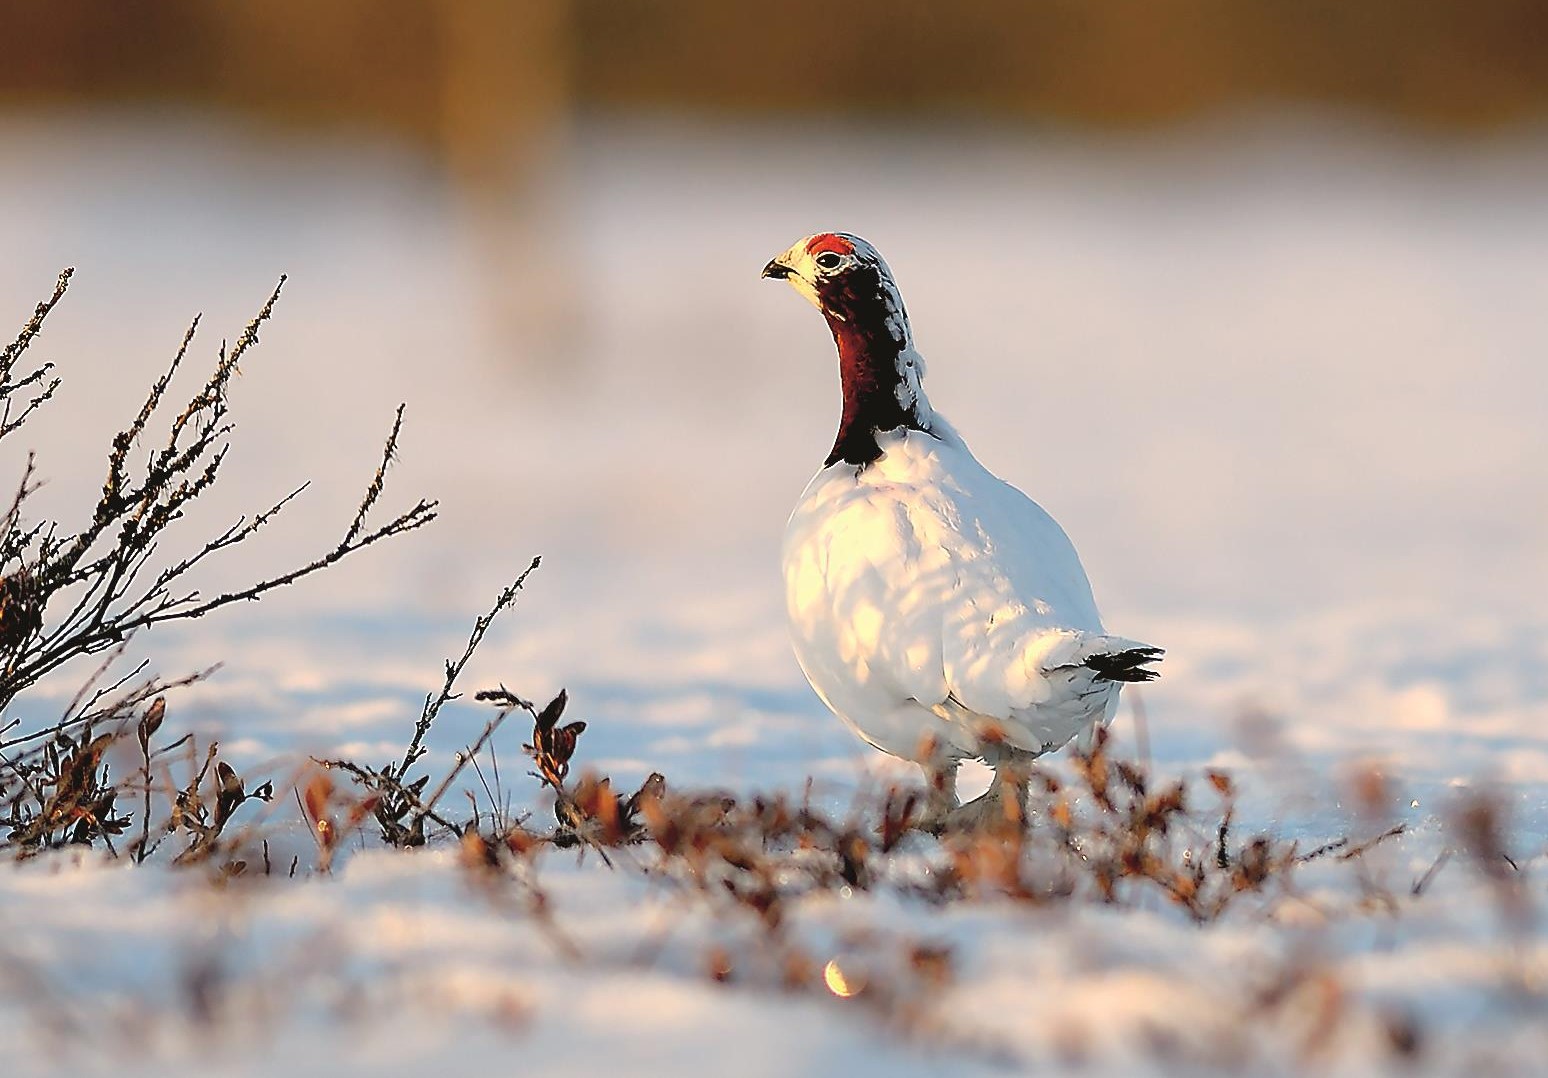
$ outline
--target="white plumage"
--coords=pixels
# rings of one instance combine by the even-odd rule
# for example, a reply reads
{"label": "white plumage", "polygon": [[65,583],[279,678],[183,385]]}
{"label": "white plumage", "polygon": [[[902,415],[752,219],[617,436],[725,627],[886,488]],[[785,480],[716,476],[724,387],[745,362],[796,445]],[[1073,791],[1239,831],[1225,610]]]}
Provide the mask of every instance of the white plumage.
{"label": "white plumage", "polygon": [[1119,687],[1082,664],[1094,653],[1130,650],[1138,644],[1104,635],[1089,585],[1073,547],[1058,524],[1030,499],[983,468],[960,441],[897,429],[879,437],[884,456],[861,470],[841,461],[818,472],[797,504],[785,532],[783,562],[788,612],[797,659],[820,697],[867,741],[890,754],[911,757],[929,732],[967,756],[981,755],[983,733],[1035,753],[1055,749],[1112,711]]}
{"label": "white plumage", "polygon": [[829,708],[870,744],[893,755],[915,760],[931,741],[944,762],[979,756],[995,766],[1052,751],[1112,718],[1122,681],[1148,680],[1157,650],[1105,633],[1079,556],[1061,527],[1035,502],[982,467],[953,428],[931,408],[922,386],[923,362],[915,351],[902,302],[885,264],[870,245],[850,235],[826,233],[804,239],[765,268],[765,275],[787,278],[826,315],[838,346],[845,391],[844,419],[831,457],[808,485],[790,517],[782,547],[788,616],[797,659],[813,687]]}

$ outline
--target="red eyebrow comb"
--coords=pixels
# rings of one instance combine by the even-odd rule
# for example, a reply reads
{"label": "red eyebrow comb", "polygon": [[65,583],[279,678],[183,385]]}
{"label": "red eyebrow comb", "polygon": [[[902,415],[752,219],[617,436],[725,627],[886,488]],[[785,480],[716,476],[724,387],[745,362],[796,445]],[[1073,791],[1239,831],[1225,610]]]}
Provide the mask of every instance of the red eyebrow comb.
{"label": "red eyebrow comb", "polygon": [[832,233],[823,233],[815,236],[808,242],[807,249],[809,254],[815,255],[826,252],[830,252],[848,256],[854,254],[854,248],[852,243],[843,237]]}

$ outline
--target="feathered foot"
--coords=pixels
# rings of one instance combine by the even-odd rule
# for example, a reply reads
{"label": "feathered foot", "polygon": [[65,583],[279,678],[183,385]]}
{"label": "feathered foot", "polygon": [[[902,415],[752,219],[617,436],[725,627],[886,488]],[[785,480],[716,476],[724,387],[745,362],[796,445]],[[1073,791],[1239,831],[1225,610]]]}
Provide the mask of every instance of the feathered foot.
{"label": "feathered foot", "polygon": [[1002,748],[995,759],[988,761],[994,769],[994,778],[985,793],[965,804],[956,803],[954,770],[946,787],[943,798],[939,780],[932,781],[932,795],[915,827],[938,836],[953,833],[1000,831],[1007,828],[1019,829],[1025,825],[1028,790],[1027,765],[1035,754]]}
{"label": "feathered foot", "polygon": [[1024,779],[1019,782],[1007,778],[1004,772],[998,770],[989,788],[985,793],[947,813],[937,834],[964,833],[989,833],[1006,830],[1020,830],[1025,824],[1027,787]]}
{"label": "feathered foot", "polygon": [[945,760],[932,763],[920,763],[925,776],[927,787],[924,804],[911,826],[915,829],[932,834],[940,834],[950,816],[959,809],[956,787],[957,760]]}

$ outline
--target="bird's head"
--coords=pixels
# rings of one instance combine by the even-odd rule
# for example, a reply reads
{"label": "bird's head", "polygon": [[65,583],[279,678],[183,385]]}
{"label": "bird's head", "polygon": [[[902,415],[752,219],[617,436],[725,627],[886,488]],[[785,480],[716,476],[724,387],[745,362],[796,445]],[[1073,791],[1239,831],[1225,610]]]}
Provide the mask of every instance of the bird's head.
{"label": "bird's head", "polygon": [[837,439],[826,464],[841,460],[863,466],[881,456],[876,433],[902,427],[933,433],[940,427],[922,388],[924,364],[913,345],[904,305],[889,268],[872,245],[851,233],[825,232],[806,237],[766,264],[762,277],[785,280],[824,314],[837,347],[844,395],[844,410]]}
{"label": "bird's head", "polygon": [[854,326],[875,323],[877,329],[886,328],[900,344],[907,340],[907,322],[900,293],[884,260],[872,245],[858,236],[840,232],[822,232],[804,238],[764,266],[762,277],[784,280],[817,307],[829,320]]}

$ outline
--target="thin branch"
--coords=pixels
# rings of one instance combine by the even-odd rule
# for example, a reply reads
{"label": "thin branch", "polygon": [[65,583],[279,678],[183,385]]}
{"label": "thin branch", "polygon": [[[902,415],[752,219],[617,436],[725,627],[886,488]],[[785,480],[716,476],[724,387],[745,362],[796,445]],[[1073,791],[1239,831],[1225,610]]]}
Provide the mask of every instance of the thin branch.
{"label": "thin branch", "polygon": [[75,269],[70,267],[59,273],[53,293],[49,298],[37,305],[33,315],[11,343],[0,351],[0,396],[7,396],[16,389],[41,376],[36,374],[27,376],[19,383],[12,383],[11,375],[16,363],[40,332],[46,319],[65,294]]}
{"label": "thin branch", "polygon": [[534,557],[528,567],[508,586],[502,591],[488,613],[477,619],[460,659],[446,661],[444,684],[437,695],[428,696],[402,761],[394,773],[400,780],[423,753],[422,742],[442,707],[448,702],[459,697],[454,688],[458,679],[496,618],[513,603],[528,577],[541,565],[541,557]]}
{"label": "thin branch", "polygon": [[360,532],[369,513],[383,491],[386,471],[396,458],[396,448],[406,405],[401,402],[397,408],[394,421],[385,445],[382,459],[369,485],[351,525],[340,544],[340,549],[347,548]]}
{"label": "thin branch", "polygon": [[479,752],[488,740],[510,714],[515,713],[517,709],[508,708],[500,711],[489,721],[476,741],[467,749],[459,754],[456,762],[443,779],[434,792],[424,803],[423,815],[428,815],[467,764],[469,760]]}

